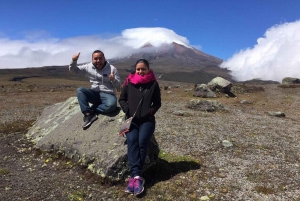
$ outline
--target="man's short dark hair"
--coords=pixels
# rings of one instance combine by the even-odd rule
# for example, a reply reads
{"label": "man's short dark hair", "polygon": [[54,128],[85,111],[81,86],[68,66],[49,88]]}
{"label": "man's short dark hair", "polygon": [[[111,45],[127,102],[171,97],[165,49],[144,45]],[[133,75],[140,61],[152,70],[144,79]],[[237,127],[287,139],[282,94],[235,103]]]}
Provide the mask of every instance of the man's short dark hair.
{"label": "man's short dark hair", "polygon": [[92,54],[92,55],[96,53],[102,53],[104,57],[104,53],[103,52],[99,50],[95,50]]}

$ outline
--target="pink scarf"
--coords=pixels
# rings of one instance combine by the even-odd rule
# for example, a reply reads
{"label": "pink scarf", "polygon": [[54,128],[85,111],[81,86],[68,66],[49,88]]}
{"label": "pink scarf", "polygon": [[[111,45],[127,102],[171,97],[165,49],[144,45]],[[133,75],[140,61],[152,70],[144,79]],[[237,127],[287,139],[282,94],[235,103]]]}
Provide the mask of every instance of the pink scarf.
{"label": "pink scarf", "polygon": [[134,74],[129,74],[125,80],[123,84],[123,86],[127,86],[128,85],[128,81],[132,83],[133,84],[144,84],[148,83],[152,81],[156,81],[156,78],[152,70],[150,68],[149,73],[145,74],[144,76],[140,76],[140,75],[136,73]]}

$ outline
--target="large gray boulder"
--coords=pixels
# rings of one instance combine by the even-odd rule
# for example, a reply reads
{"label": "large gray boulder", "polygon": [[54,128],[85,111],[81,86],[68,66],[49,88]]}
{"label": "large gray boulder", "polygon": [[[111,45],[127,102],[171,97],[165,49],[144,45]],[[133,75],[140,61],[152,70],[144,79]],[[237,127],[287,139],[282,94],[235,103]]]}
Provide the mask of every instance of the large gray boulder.
{"label": "large gray boulder", "polygon": [[197,97],[208,98],[215,98],[217,97],[215,93],[205,84],[199,84],[201,85],[196,85],[195,89],[194,90],[193,96]]}
{"label": "large gray boulder", "polygon": [[282,79],[282,84],[300,84],[300,80],[298,78],[286,77]]}
{"label": "large gray boulder", "polygon": [[201,100],[193,99],[188,103],[187,107],[191,109],[194,109],[204,111],[210,112],[219,111],[225,110],[224,106],[220,103],[214,100]]}
{"label": "large gray boulder", "polygon": [[[110,115],[98,115],[98,119],[86,130],[82,130],[83,117],[78,104],[76,97],[70,97],[67,101],[50,106],[44,110],[31,129],[27,132],[26,136],[35,143],[36,148],[49,152],[55,152],[60,153],[73,160],[80,163],[85,166],[94,173],[106,178],[116,181],[123,179],[129,174],[129,170],[127,158],[127,153],[126,138],[118,136],[118,131],[125,114],[119,110],[120,108]],[[145,166],[144,171],[156,162],[159,152],[159,148],[154,137],[154,135],[149,144],[148,154]]]}
{"label": "large gray boulder", "polygon": [[217,77],[213,79],[206,85],[213,91],[218,90],[224,93],[230,92],[231,86],[232,88],[232,83],[229,81],[221,77]]}

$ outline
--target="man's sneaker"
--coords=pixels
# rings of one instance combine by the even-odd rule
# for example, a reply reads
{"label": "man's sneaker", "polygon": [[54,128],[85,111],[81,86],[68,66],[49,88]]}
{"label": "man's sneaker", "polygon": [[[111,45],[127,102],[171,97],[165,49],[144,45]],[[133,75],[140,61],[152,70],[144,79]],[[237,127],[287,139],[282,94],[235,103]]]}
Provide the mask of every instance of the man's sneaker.
{"label": "man's sneaker", "polygon": [[98,118],[96,114],[92,113],[87,113],[86,115],[85,113],[83,120],[84,118],[84,123],[82,127],[85,128],[86,128],[92,124],[96,119],[97,121],[97,117]]}
{"label": "man's sneaker", "polygon": [[125,190],[126,193],[133,193],[134,191],[134,185],[135,179],[133,178],[129,178],[128,183],[128,185],[126,189]]}
{"label": "man's sneaker", "polygon": [[142,193],[144,190],[144,185],[145,181],[142,177],[138,176],[134,177],[134,195],[138,195]]}

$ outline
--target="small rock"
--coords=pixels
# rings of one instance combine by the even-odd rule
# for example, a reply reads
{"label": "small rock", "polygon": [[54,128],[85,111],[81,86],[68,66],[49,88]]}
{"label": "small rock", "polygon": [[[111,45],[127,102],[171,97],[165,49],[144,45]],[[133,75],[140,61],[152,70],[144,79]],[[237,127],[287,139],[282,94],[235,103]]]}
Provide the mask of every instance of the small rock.
{"label": "small rock", "polygon": [[246,100],[243,100],[239,103],[244,104],[250,104],[250,102]]}
{"label": "small rock", "polygon": [[5,191],[11,190],[11,188],[9,187],[5,187]]}
{"label": "small rock", "polygon": [[227,176],[224,174],[220,173],[216,175],[220,178],[225,178]]}
{"label": "small rock", "polygon": [[270,111],[267,113],[271,116],[281,117],[285,117],[285,113],[279,111],[275,112],[274,111]]}
{"label": "small rock", "polygon": [[223,140],[222,143],[223,146],[226,147],[232,147],[233,145],[230,141],[226,140]]}
{"label": "small rock", "polygon": [[184,116],[184,112],[180,111],[175,111],[174,110],[173,115],[180,116]]}
{"label": "small rock", "polygon": [[224,188],[220,189],[220,192],[223,193],[227,193],[228,191],[228,189]]}
{"label": "small rock", "polygon": [[207,196],[203,196],[199,199],[202,201],[209,201],[211,199]]}

